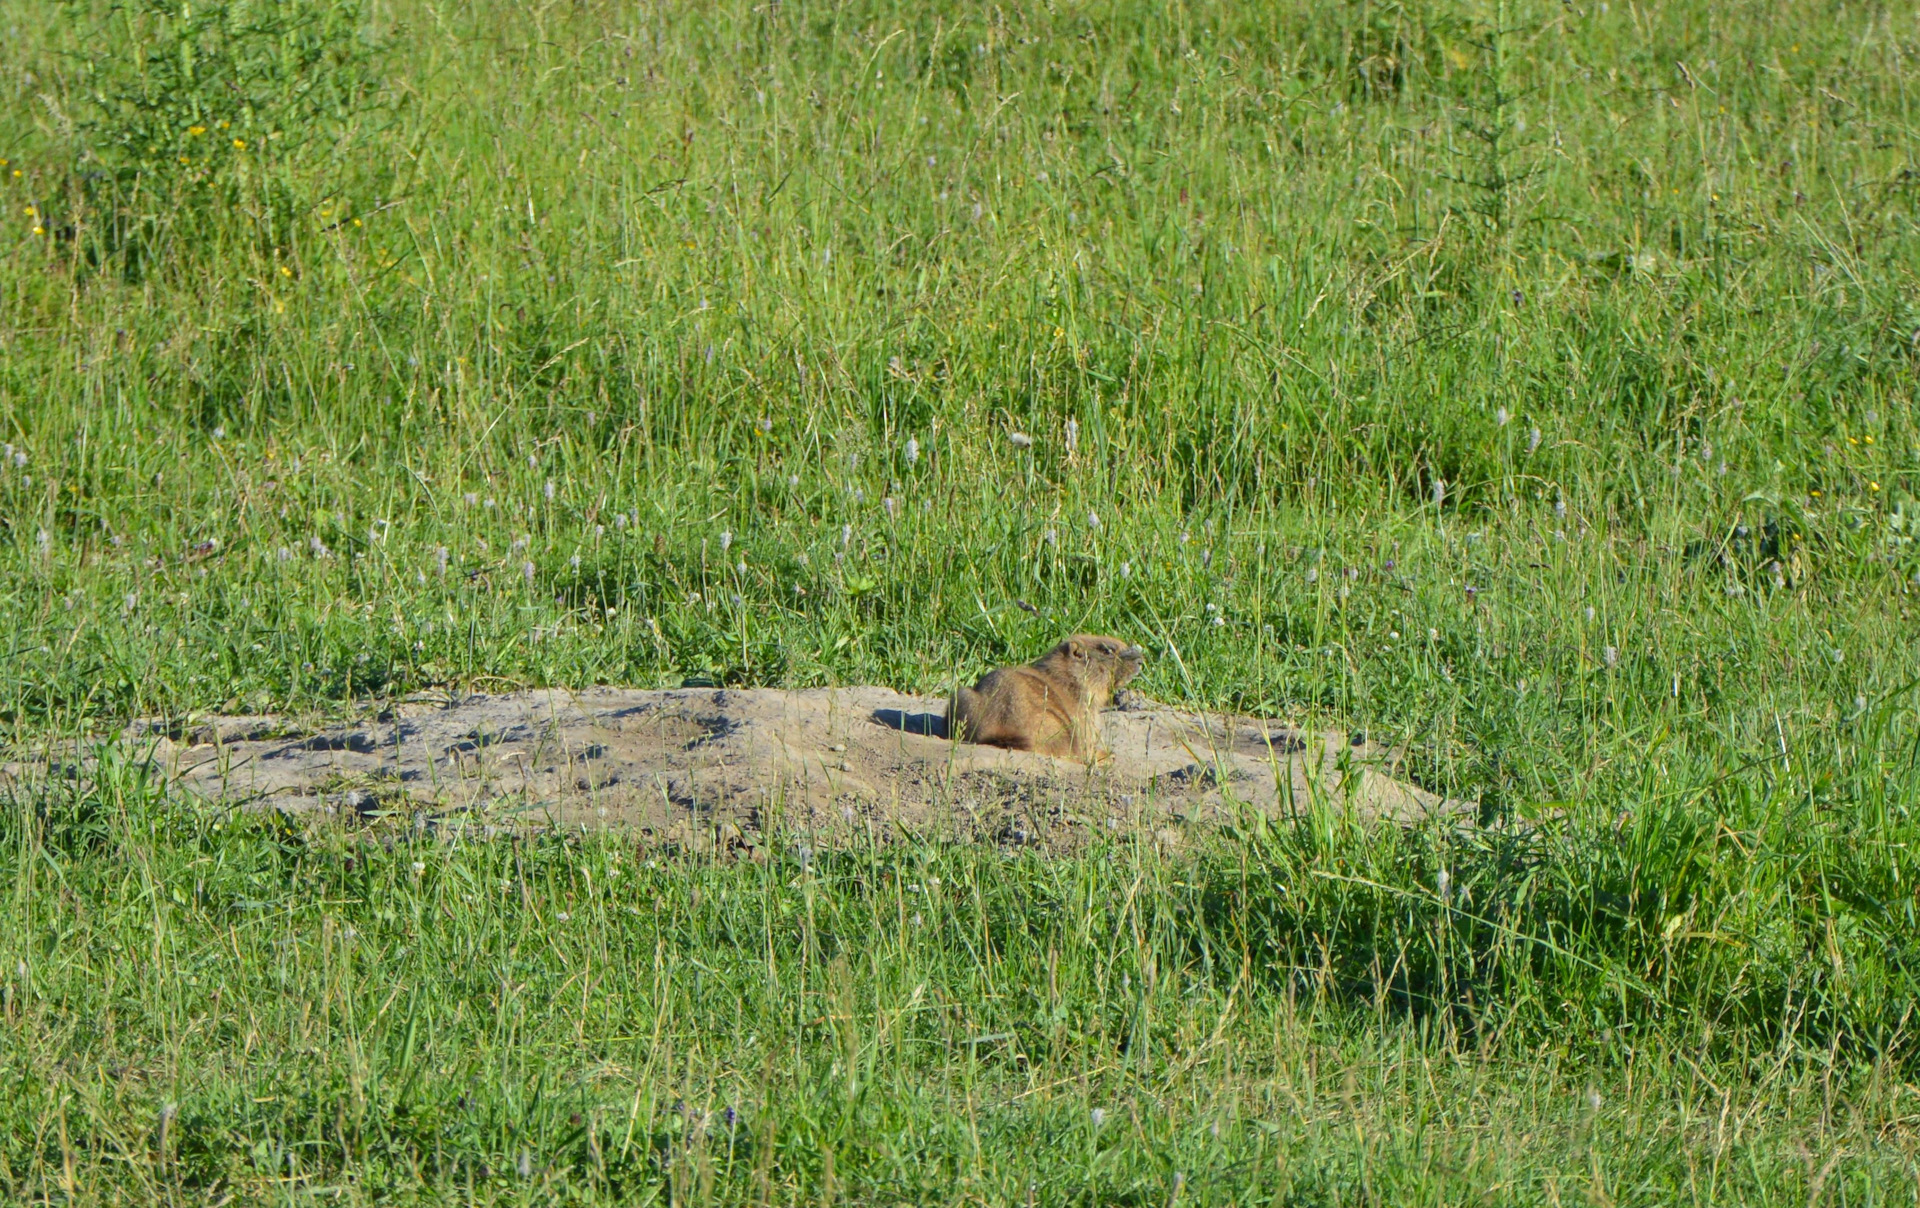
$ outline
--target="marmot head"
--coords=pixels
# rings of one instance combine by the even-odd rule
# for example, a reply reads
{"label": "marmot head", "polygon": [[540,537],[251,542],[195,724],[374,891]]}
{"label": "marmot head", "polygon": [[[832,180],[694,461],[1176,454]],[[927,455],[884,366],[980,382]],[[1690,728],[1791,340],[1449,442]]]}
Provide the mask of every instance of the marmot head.
{"label": "marmot head", "polygon": [[1103,704],[1110,702],[1115,692],[1139,673],[1144,659],[1144,649],[1107,636],[1077,634],[1066,639],[1041,661],[1063,668],[1087,696]]}

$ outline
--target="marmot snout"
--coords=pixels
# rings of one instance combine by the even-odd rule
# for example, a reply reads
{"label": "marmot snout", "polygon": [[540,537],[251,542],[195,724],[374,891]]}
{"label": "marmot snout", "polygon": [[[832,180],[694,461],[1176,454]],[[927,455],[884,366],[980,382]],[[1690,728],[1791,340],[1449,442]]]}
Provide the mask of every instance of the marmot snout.
{"label": "marmot snout", "polygon": [[1105,756],[1098,734],[1098,711],[1112,702],[1115,692],[1139,673],[1145,651],[1114,638],[1092,635],[1073,635],[1031,664],[991,671],[970,688],[959,688],[949,708],[948,733],[953,739],[1091,760]]}

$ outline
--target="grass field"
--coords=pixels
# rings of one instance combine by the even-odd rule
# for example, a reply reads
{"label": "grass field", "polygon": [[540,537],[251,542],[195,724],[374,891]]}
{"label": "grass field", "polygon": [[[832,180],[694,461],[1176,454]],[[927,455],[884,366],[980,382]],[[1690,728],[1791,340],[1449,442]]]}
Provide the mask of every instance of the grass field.
{"label": "grass field", "polygon": [[604,683],[881,684],[934,692],[1084,628],[1142,641],[1147,693],[1170,701],[1336,719],[1405,744],[1423,785],[1480,804],[1485,832],[1255,820],[1176,855],[1130,837],[1072,858],[908,839],[819,852],[789,834],[766,861],[729,863],[595,834],[444,843],[392,819],[338,830],[169,803],[128,745],[104,742],[97,774],[12,783],[3,831],[0,1189],[23,1202],[704,1202],[1885,1204],[1920,1199],[1920,819],[1920,436],[1913,405],[1920,350],[1919,15],[1843,3],[883,3],[557,4],[212,0],[190,7],[22,1],[0,19],[0,729],[16,754],[160,714],[341,711],[417,690]]}

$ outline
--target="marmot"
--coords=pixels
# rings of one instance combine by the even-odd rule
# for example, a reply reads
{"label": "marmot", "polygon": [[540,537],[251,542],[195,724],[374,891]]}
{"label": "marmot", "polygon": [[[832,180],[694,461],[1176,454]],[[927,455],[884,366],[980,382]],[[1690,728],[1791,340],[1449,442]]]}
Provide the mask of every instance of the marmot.
{"label": "marmot", "polygon": [[1139,673],[1145,651],[1110,637],[1074,634],[1032,664],[993,670],[971,688],[959,687],[948,709],[948,734],[952,739],[1090,760],[1106,757],[1098,732],[1098,711],[1112,702],[1115,692]]}

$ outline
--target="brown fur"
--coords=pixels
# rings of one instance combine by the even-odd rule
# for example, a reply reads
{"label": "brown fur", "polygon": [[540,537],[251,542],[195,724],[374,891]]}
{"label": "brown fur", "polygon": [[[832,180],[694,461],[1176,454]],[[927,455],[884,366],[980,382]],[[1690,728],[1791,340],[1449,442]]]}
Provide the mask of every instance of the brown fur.
{"label": "brown fur", "polygon": [[1032,664],[998,669],[982,677],[973,687],[958,689],[948,710],[948,732],[952,739],[1090,760],[1106,757],[1098,732],[1098,711],[1112,702],[1115,692],[1139,672],[1144,656],[1143,650],[1110,637],[1074,634]]}

